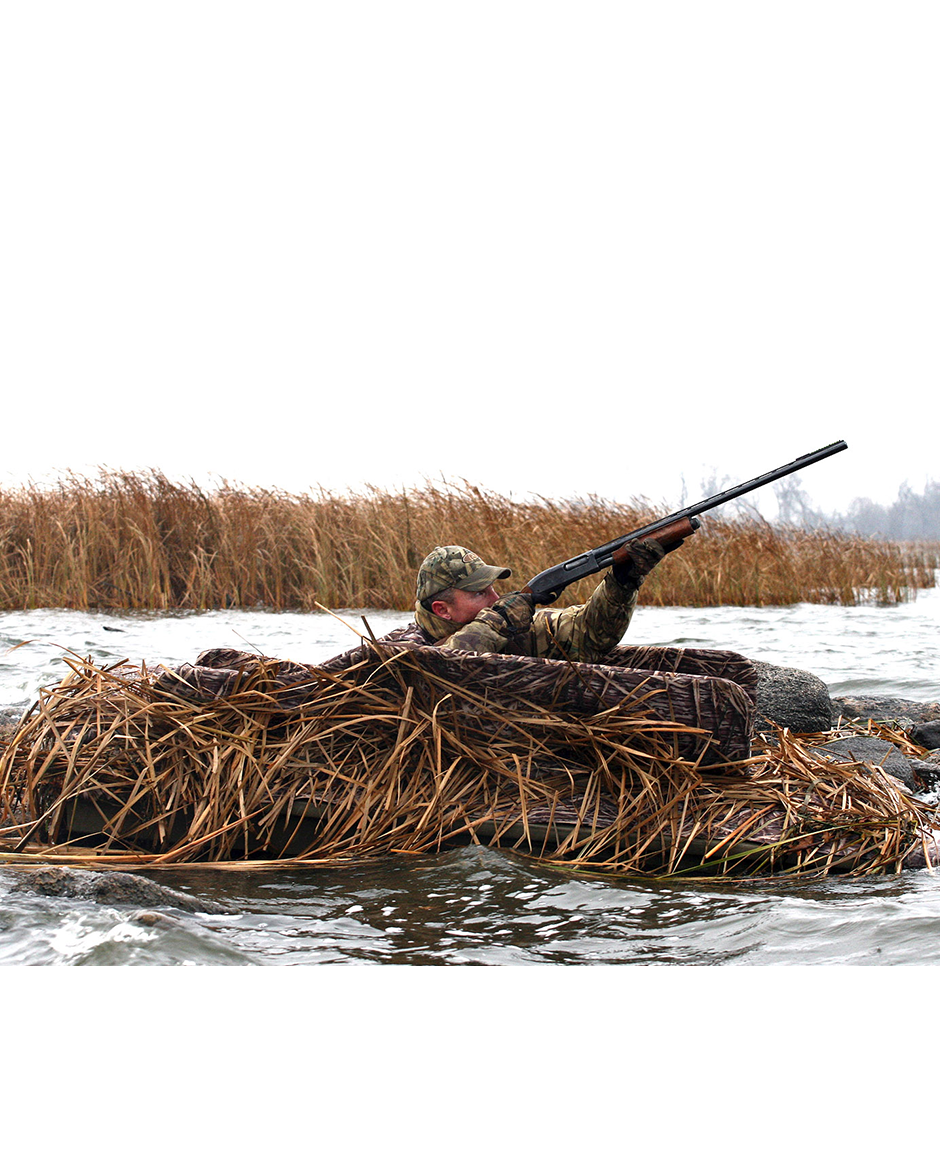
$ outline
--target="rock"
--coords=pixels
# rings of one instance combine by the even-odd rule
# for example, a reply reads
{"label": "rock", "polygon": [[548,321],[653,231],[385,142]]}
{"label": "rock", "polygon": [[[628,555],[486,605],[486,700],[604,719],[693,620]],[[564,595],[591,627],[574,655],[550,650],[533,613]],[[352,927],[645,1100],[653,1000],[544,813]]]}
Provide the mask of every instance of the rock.
{"label": "rock", "polygon": [[23,716],[24,710],[18,707],[0,706],[0,738],[9,739],[12,735]]}
{"label": "rock", "polygon": [[934,702],[926,703],[891,697],[868,696],[858,697],[833,697],[833,725],[837,722],[840,715],[847,719],[855,718],[883,720],[893,720],[905,717],[915,722],[925,722],[940,720],[940,703]]}
{"label": "rock", "polygon": [[752,661],[758,672],[757,697],[757,711],[759,718],[765,718],[795,733],[816,733],[828,731],[832,724],[832,706],[828,688],[817,676],[804,670],[778,666],[758,661]]}
{"label": "rock", "polygon": [[931,762],[913,758],[908,758],[909,763],[913,771],[913,776],[915,783],[915,792],[935,794],[940,786],[940,765],[937,761]]}
{"label": "rock", "polygon": [[64,867],[47,866],[23,871],[12,884],[10,892],[32,892],[43,896],[76,898],[95,901],[105,905],[126,904],[141,906],[169,906],[190,912],[209,913],[228,913],[227,907],[207,899],[198,899],[134,874],[118,872],[96,872]]}
{"label": "rock", "polygon": [[914,726],[910,733],[911,740],[925,749],[932,750],[940,749],[940,720],[923,722]]}
{"label": "rock", "polygon": [[144,909],[131,915],[131,921],[149,928],[157,928],[167,930],[179,929],[181,922],[175,918],[154,910]]}
{"label": "rock", "polygon": [[835,761],[855,761],[866,762],[878,766],[901,781],[912,790],[921,789],[923,784],[911,759],[904,756],[892,742],[873,737],[860,735],[837,739],[815,748],[815,752]]}

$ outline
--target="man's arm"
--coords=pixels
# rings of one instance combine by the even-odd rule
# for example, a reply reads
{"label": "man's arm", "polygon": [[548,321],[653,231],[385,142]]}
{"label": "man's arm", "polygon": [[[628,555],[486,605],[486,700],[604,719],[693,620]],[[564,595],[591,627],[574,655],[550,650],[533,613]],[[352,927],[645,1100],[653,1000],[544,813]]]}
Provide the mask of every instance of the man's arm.
{"label": "man's arm", "polygon": [[547,610],[537,616],[534,627],[537,655],[563,657],[570,660],[596,662],[620,642],[630,623],[637,603],[638,586],[619,582],[611,569],[605,576],[585,603],[558,610]]}
{"label": "man's arm", "polygon": [[638,591],[646,576],[666,553],[656,542],[642,541],[630,544],[622,561],[611,567],[586,603],[557,610],[545,610],[533,616],[535,605],[533,595],[527,592],[508,593],[440,643],[438,647],[477,653],[501,653],[512,640],[521,639],[521,647],[529,656],[562,657],[579,661],[598,661],[621,640],[629,625],[637,602]]}

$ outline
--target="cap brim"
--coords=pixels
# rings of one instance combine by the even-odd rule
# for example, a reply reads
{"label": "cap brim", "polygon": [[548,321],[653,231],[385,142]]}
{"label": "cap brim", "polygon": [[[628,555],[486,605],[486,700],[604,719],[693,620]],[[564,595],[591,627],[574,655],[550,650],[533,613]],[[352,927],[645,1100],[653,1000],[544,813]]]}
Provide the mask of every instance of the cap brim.
{"label": "cap brim", "polygon": [[509,578],[512,574],[512,570],[508,568],[500,568],[492,566],[484,566],[475,571],[470,579],[457,584],[456,588],[472,592],[482,591],[489,587],[494,581]]}

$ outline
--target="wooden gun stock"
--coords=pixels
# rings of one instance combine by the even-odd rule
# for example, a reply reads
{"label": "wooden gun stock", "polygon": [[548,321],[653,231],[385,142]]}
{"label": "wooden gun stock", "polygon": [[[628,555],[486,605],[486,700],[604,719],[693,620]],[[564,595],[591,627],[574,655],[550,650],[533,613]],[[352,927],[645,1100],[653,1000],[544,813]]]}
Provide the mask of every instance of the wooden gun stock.
{"label": "wooden gun stock", "polygon": [[700,527],[701,523],[697,517],[684,517],[678,520],[624,544],[614,551],[611,556],[612,564],[619,564],[629,559],[629,545],[637,541],[655,541],[668,553],[679,547],[685,538],[691,535]]}

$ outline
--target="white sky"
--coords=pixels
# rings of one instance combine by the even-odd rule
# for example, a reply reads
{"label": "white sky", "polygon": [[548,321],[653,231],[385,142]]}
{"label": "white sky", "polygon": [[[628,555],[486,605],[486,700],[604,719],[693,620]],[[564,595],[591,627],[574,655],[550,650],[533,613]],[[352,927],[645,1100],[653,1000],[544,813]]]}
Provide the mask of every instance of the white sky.
{"label": "white sky", "polygon": [[934,2],[640,2],[307,0],[9,3],[0,16],[1,180],[0,287],[4,435],[0,482],[107,466],[294,489],[390,486],[444,476],[507,492],[675,499],[684,475],[695,498],[701,477],[746,479],[842,437],[850,449],[802,474],[807,493],[826,508],[844,508],[856,494],[890,502],[905,478],[917,488],[940,474],[935,462],[938,367],[940,8]]}

